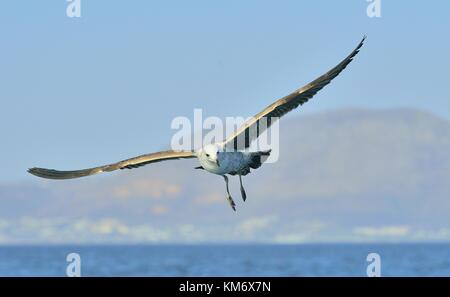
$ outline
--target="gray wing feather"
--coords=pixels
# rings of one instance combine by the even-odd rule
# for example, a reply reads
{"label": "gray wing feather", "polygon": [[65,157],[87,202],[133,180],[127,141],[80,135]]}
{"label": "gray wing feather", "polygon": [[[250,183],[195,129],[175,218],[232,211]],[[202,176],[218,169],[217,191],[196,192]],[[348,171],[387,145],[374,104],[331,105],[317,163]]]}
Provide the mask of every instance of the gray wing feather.
{"label": "gray wing feather", "polygon": [[[366,36],[365,35],[356,48],[343,60],[336,66],[323,75],[308,84],[288,95],[278,100],[250,119],[246,122],[232,135],[224,142],[226,149],[236,150],[243,149],[242,145],[246,148],[250,147],[251,142],[255,139],[274,122],[272,119],[277,119],[311,99],[314,95],[341,73],[353,59],[357,55],[365,40]],[[267,120],[265,125],[259,125],[260,121],[264,118]],[[250,133],[252,129],[256,130],[256,133]]]}
{"label": "gray wing feather", "polygon": [[170,150],[168,151],[164,151],[143,155],[107,165],[92,168],[70,171],[61,171],[52,169],[38,168],[34,167],[29,169],[28,172],[36,176],[49,179],[69,179],[82,177],[92,175],[103,172],[108,172],[120,169],[130,169],[135,168],[149,164],[167,160],[186,158],[194,158],[195,156],[193,152],[179,152]]}

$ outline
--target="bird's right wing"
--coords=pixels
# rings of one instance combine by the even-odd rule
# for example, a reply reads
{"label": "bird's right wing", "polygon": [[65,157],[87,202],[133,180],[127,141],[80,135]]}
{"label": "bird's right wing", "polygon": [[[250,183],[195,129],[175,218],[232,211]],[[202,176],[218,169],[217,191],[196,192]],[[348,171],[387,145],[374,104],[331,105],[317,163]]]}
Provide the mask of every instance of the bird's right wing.
{"label": "bird's right wing", "polygon": [[195,156],[193,152],[176,151],[171,150],[167,151],[164,151],[143,155],[107,165],[86,169],[70,171],[61,171],[52,169],[38,168],[34,167],[29,169],[28,172],[38,177],[50,179],[69,179],[82,177],[92,175],[103,172],[108,172],[120,169],[130,169],[135,168],[149,164],[167,160],[170,160],[184,158],[194,158]]}

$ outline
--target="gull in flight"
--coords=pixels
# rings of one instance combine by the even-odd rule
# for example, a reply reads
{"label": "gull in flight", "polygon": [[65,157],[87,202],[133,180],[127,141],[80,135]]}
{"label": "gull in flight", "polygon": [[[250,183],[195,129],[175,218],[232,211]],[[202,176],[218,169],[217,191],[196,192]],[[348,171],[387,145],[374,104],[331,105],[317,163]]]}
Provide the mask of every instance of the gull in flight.
{"label": "gull in flight", "polygon": [[[191,158],[197,158],[201,166],[195,168],[202,169],[214,174],[220,175],[225,179],[228,202],[235,211],[236,205],[230,194],[227,175],[239,175],[241,196],[245,202],[246,194],[242,184],[242,177],[250,173],[250,169],[258,169],[270,154],[270,150],[264,151],[248,152],[249,144],[254,140],[277,119],[311,99],[315,94],[341,73],[357,54],[365,41],[365,35],[356,48],[343,60],[336,66],[318,78],[299,89],[273,103],[256,115],[248,120],[233,134],[224,141],[206,145],[198,150],[194,151],[178,151],[170,150],[147,154],[125,160],[111,164],[87,169],[68,171],[31,167],[28,172],[38,177],[50,179],[68,179],[84,177],[103,172],[108,172],[120,169],[131,169],[153,163],[169,160]],[[261,127],[260,122],[264,119],[267,124]],[[255,127],[257,132],[250,133]],[[237,145],[242,142],[241,146]]]}

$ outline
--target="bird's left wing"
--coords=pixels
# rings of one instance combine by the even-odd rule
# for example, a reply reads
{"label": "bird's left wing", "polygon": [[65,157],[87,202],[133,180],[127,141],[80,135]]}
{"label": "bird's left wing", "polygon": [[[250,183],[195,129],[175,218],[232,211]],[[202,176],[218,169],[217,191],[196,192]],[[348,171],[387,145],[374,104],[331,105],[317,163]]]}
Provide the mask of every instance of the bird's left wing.
{"label": "bird's left wing", "polygon": [[169,160],[184,158],[194,158],[195,156],[193,152],[168,150],[139,156],[121,161],[116,163],[92,168],[70,171],[61,171],[52,169],[38,168],[30,168],[28,172],[36,176],[49,179],[69,179],[82,177],[104,172],[108,172],[120,169],[130,169],[135,168],[152,163]]}
{"label": "bird's left wing", "polygon": [[[225,140],[224,145],[226,150],[240,150],[249,147],[252,141],[257,138],[260,134],[272,124],[274,120],[284,115],[290,111],[305,103],[315,95],[319,91],[328,84],[345,69],[357,54],[362,46],[366,38],[365,35],[356,48],[343,60],[336,66],[318,78],[308,84],[286,96],[276,101],[267,107],[262,111],[247,121],[233,134]],[[263,126],[259,124],[262,119],[266,120]]]}

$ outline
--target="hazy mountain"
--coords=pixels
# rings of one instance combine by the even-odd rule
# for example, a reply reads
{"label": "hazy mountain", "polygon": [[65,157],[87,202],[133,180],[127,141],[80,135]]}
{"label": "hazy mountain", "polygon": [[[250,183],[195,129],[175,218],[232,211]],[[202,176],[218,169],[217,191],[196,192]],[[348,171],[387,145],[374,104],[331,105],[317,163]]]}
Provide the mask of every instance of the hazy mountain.
{"label": "hazy mountain", "polygon": [[235,214],[226,202],[223,178],[192,169],[198,164],[193,160],[175,161],[156,164],[137,169],[83,179],[66,181],[48,181],[36,179],[32,182],[0,184],[0,242],[187,242],[248,241],[282,242],[351,241],[379,240],[383,241],[450,240],[450,123],[431,114],[411,109],[375,110],[342,110],[312,115],[295,115],[280,122],[281,139],[279,161],[272,164],[266,164],[259,170],[244,178],[248,199],[246,203],[241,201],[237,178],[232,179],[231,188],[238,210]]}

